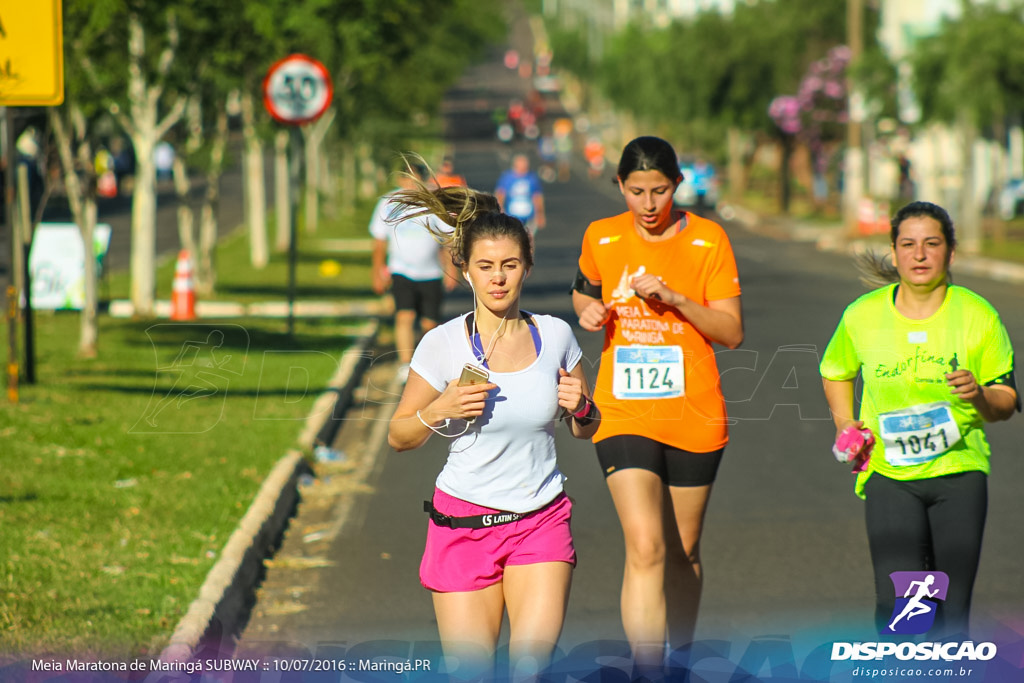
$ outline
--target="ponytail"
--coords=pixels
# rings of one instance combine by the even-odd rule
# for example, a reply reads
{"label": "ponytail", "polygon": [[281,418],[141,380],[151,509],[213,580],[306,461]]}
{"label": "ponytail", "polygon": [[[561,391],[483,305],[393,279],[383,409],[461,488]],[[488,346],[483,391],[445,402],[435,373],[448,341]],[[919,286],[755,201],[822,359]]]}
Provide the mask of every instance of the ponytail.
{"label": "ponytail", "polygon": [[899,281],[899,274],[888,253],[866,250],[859,253],[854,257],[856,267],[860,274],[860,281],[869,288],[880,288]]}
{"label": "ponytail", "polygon": [[522,250],[524,265],[528,268],[533,266],[532,247],[529,234],[520,220],[502,213],[498,201],[493,195],[462,186],[453,186],[429,189],[416,174],[409,159],[422,160],[415,156],[407,155],[402,157],[408,169],[403,176],[411,181],[412,187],[395,192],[389,202],[393,205],[387,220],[394,223],[410,219],[434,216],[452,228],[450,232],[441,229],[426,221],[426,228],[437,241],[450,250],[454,264],[461,268],[468,262],[470,250],[474,241],[481,238],[509,237],[517,241]]}

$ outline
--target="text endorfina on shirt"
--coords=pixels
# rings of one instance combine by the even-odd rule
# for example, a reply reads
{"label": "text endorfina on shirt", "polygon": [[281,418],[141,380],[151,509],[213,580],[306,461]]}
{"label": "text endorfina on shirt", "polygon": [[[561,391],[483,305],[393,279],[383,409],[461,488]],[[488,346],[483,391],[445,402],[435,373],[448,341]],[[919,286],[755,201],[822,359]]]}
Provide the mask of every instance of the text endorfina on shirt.
{"label": "text endorfina on shirt", "polygon": [[646,272],[660,277],[667,287],[700,304],[735,297],[741,293],[733,250],[724,229],[716,223],[691,213],[685,214],[687,224],[679,233],[664,241],[650,242],[637,235],[632,214],[628,212],[591,223],[584,236],[579,268],[588,279],[602,282],[602,300],[613,307],[607,325],[595,393],[602,417],[594,442],[618,435],[641,435],[679,449],[708,453],[724,447],[728,439],[725,406],[712,344],[676,309],[638,298],[628,284],[633,277]]}
{"label": "text endorfina on shirt", "polygon": [[944,376],[955,368],[971,370],[980,385],[1008,380],[1013,369],[1013,353],[1008,334],[994,308],[983,298],[966,288],[950,285],[939,311],[924,320],[907,319],[895,309],[894,297],[896,285],[889,285],[862,296],[847,307],[820,363],[821,376],[834,381],[854,380],[859,372],[864,382],[859,417],[877,438],[867,469],[857,477],[856,493],[864,498],[864,484],[874,471],[896,480],[917,480],[968,471],[990,472],[990,450],[982,428],[984,422],[971,402],[953,396]]}

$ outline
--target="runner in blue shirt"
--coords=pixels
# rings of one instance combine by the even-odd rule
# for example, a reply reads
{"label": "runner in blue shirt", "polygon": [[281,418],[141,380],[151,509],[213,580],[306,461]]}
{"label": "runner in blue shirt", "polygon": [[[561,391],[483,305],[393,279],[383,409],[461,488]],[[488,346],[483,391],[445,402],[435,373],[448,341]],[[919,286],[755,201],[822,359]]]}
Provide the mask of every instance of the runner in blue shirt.
{"label": "runner in blue shirt", "polygon": [[505,213],[519,219],[526,225],[532,235],[546,226],[546,220],[541,182],[538,176],[530,170],[529,158],[523,154],[516,154],[512,160],[512,166],[500,176],[494,194]]}

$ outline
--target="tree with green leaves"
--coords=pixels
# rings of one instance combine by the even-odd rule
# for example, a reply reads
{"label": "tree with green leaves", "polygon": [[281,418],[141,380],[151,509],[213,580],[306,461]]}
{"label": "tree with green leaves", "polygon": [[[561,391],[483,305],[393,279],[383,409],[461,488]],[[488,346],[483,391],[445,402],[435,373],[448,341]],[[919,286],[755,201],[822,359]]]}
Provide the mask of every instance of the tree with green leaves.
{"label": "tree with green leaves", "polygon": [[[354,0],[342,3],[331,0],[269,0],[259,3],[218,3],[213,0],[172,0],[158,5],[137,0],[67,0],[65,12],[70,89],[83,94],[82,106],[92,106],[117,122],[131,140],[137,161],[132,216],[131,295],[137,316],[154,314],[156,206],[154,148],[170,135],[179,143],[179,194],[184,198],[189,188],[186,166],[206,170],[207,191],[196,236],[194,215],[182,205],[180,229],[183,246],[196,246],[199,256],[197,271],[200,287],[209,292],[214,278],[211,253],[216,238],[215,207],[226,144],[228,99],[234,93],[241,104],[244,133],[245,190],[252,265],[260,267],[268,262],[262,148],[273,127],[259,103],[261,83],[270,64],[292,52],[305,52],[325,63],[335,79],[336,138],[371,143],[370,148],[396,150],[434,114],[443,92],[477,51],[503,28],[493,6],[482,7],[470,0]],[[324,165],[315,158],[328,143],[329,118],[307,131],[310,179],[309,213],[314,216],[324,182],[314,176]],[[65,118],[68,145],[75,134],[69,118]],[[81,133],[94,140],[94,131]]]}
{"label": "tree with green leaves", "polygon": [[958,207],[949,207],[958,218],[961,248],[968,252],[977,252],[981,245],[981,207],[974,186],[974,147],[982,129],[994,131],[1003,139],[1007,120],[1024,112],[1024,7],[1019,2],[1009,8],[996,3],[973,3],[963,2],[958,19],[944,19],[937,33],[918,42],[910,55],[916,92],[922,111],[922,124],[941,123],[954,125],[959,132],[962,158],[962,183]]}
{"label": "tree with green leaves", "polygon": [[[756,137],[776,137],[776,128],[768,113],[770,102],[781,93],[795,93],[809,65],[845,40],[845,0],[765,0],[755,3],[737,3],[730,15],[707,10],[659,29],[632,23],[610,39],[598,71],[600,87],[619,109],[636,115],[647,127],[671,129],[674,137],[698,148],[726,142],[726,150],[711,150],[714,156],[728,157],[731,191],[740,192],[745,184],[745,151]],[[555,63],[563,68],[579,63],[581,55],[561,56],[556,48]],[[583,42],[562,36],[558,42],[564,50]]]}
{"label": "tree with green leaves", "polygon": [[77,61],[96,98],[126,133],[134,147],[136,167],[132,207],[131,298],[136,316],[154,315],[156,220],[156,172],[154,153],[156,145],[183,116],[188,99],[181,89],[181,74],[189,70],[185,63],[198,55],[181,49],[181,37],[192,29],[181,21],[195,16],[191,11],[192,0],[183,0],[157,5],[129,0],[77,0],[66,7],[67,34],[71,37],[69,59]]}

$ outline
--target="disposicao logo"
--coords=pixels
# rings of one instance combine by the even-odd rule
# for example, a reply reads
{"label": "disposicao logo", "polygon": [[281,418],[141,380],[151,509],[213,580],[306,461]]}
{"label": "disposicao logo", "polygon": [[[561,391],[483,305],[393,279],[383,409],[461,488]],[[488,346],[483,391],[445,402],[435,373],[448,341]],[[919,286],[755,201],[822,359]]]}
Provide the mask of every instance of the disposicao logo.
{"label": "disposicao logo", "polygon": [[[895,606],[886,627],[879,632],[885,634],[921,635],[927,632],[933,627],[939,600],[946,600],[949,583],[948,575],[938,571],[903,571],[890,573],[896,596]],[[990,642],[956,642],[833,642],[831,661],[848,660],[879,660],[892,656],[900,660],[985,661],[993,659],[997,653],[996,645]]]}
{"label": "disposicao logo", "polygon": [[884,634],[924,634],[933,627],[939,600],[945,600],[950,582],[945,572],[935,571],[922,572],[918,571],[898,571],[890,574],[896,596],[895,606],[886,628],[880,632]]}

